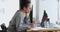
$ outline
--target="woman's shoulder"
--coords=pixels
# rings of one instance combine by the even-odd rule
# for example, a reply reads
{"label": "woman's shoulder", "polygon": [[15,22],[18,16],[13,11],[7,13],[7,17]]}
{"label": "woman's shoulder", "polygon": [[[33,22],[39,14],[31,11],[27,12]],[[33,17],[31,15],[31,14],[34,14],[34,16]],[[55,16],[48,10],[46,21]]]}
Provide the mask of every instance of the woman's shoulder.
{"label": "woman's shoulder", "polygon": [[19,10],[17,10],[14,15],[13,18],[17,17],[19,14],[20,16],[20,14]]}
{"label": "woman's shoulder", "polygon": [[14,14],[19,15],[21,14],[20,10],[16,10],[18,11]]}
{"label": "woman's shoulder", "polygon": [[17,10],[16,13],[20,13],[20,10]]}

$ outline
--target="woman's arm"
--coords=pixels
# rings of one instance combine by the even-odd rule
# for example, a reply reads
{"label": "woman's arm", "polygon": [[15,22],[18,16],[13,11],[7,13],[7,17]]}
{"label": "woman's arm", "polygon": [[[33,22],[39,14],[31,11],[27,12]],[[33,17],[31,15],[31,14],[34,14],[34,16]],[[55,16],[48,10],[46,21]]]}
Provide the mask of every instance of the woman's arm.
{"label": "woman's arm", "polygon": [[[23,30],[29,28],[30,25],[28,24],[22,23],[20,22],[24,22],[22,18],[22,15],[19,13],[18,12],[16,19],[16,25],[17,31],[19,31]],[[23,28],[24,28],[24,29],[23,29]]]}
{"label": "woman's arm", "polygon": [[17,13],[16,20],[16,30],[19,31],[21,30],[19,30],[20,28],[19,29],[20,25],[19,27],[21,21],[21,17],[20,13]]}

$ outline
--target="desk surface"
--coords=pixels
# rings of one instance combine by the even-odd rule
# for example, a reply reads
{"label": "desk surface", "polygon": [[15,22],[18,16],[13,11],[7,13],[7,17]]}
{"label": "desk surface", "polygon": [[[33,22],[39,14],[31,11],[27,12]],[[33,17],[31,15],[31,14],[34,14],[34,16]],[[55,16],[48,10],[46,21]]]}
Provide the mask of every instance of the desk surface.
{"label": "desk surface", "polygon": [[27,32],[34,31],[60,31],[60,28],[45,28],[47,29],[39,30],[27,30]]}

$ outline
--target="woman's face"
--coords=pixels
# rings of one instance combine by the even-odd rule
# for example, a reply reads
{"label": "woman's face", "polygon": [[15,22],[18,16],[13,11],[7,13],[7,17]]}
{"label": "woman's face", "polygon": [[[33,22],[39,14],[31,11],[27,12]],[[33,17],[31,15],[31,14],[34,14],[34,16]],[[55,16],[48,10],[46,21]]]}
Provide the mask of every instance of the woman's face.
{"label": "woman's face", "polygon": [[28,6],[24,8],[25,12],[28,13],[31,11],[31,5],[29,4]]}

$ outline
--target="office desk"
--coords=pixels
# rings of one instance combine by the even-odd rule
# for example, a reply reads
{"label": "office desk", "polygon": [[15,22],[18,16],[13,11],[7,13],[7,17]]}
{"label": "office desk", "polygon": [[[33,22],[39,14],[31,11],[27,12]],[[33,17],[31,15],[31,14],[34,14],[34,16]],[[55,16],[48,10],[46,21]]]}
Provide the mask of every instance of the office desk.
{"label": "office desk", "polygon": [[27,30],[27,32],[60,32],[60,28],[46,28],[48,29],[38,30]]}

